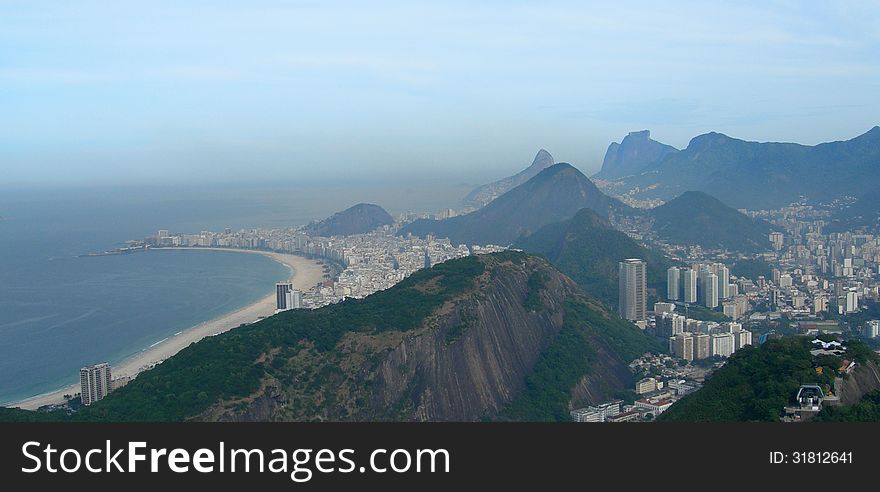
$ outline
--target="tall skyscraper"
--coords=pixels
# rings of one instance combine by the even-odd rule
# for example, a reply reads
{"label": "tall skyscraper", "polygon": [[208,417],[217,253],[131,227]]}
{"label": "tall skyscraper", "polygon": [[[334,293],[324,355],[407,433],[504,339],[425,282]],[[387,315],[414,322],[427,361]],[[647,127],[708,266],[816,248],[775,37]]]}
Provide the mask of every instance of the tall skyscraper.
{"label": "tall skyscraper", "polygon": [[109,364],[105,363],[84,367],[80,369],[81,395],[82,404],[87,406],[104,398],[110,392],[112,378]]}
{"label": "tall skyscraper", "polygon": [[280,282],[276,284],[276,311],[282,311],[290,309],[293,307],[292,297],[292,293],[294,290],[292,282]]}
{"label": "tall skyscraper", "polygon": [[621,317],[633,321],[644,321],[647,319],[646,264],[642,259],[627,259],[619,263],[619,306],[618,310]]}
{"label": "tall skyscraper", "polygon": [[704,271],[701,276],[702,300],[703,304],[712,310],[718,306],[718,302],[719,280],[717,275],[708,271]]}
{"label": "tall skyscraper", "polygon": [[683,293],[683,301],[687,303],[697,303],[697,272],[689,268],[687,269],[683,269],[682,273]]}
{"label": "tall skyscraper", "polygon": [[667,298],[674,301],[679,299],[679,293],[681,288],[680,275],[680,269],[677,267],[670,267],[667,271]]}
{"label": "tall skyscraper", "polygon": [[721,263],[717,263],[714,268],[714,272],[718,277],[718,281],[719,299],[727,299],[731,297],[730,286],[730,271],[728,267]]}

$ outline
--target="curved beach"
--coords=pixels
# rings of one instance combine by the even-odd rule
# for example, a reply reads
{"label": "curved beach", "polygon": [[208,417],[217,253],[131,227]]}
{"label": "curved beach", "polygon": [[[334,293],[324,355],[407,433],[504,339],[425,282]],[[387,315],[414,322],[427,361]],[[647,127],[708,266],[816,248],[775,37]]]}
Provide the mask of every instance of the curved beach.
{"label": "curved beach", "polygon": [[[113,378],[132,377],[172,356],[187,346],[206,337],[222,333],[246,323],[252,323],[260,318],[274,314],[276,304],[274,292],[254,303],[208,321],[203,322],[165,339],[116,364],[112,364]],[[264,255],[290,268],[292,273],[290,279],[297,288],[305,291],[319,284],[323,279],[323,267],[315,261],[289,254],[251,250],[224,248],[161,248],[165,249],[196,249],[200,251],[228,251]],[[64,394],[74,394],[79,392],[79,385],[76,384],[10,404],[6,406],[33,410],[45,405],[64,403]]]}

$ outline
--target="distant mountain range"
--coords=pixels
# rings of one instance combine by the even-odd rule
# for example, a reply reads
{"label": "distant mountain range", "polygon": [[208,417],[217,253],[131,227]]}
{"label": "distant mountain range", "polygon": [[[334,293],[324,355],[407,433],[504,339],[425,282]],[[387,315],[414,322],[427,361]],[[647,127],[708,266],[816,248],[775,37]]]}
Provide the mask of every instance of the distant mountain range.
{"label": "distant mountain range", "polygon": [[484,207],[468,214],[443,220],[421,219],[406,226],[399,231],[400,236],[410,233],[417,236],[433,235],[437,237],[448,237],[455,244],[495,244],[505,246],[512,243],[522,236],[529,235],[545,225],[566,220],[583,208],[591,209],[601,216],[607,217],[612,213],[628,213],[630,208],[619,201],[604,194],[582,173],[568,163],[559,163],[543,170],[531,179],[497,198]]}
{"label": "distant mountain range", "polygon": [[755,220],[724,204],[717,199],[705,193],[697,191],[688,191],[668,202],[649,211],[649,215],[653,218],[653,230],[662,239],[674,244],[698,245],[704,248],[744,252],[757,252],[770,250],[769,235],[772,229],[769,223],[762,220]]}
{"label": "distant mountain range", "polygon": [[480,207],[484,206],[493,200],[514,188],[524,183],[536,175],[544,169],[548,168],[554,164],[554,160],[550,153],[543,149],[539,150],[530,166],[516,174],[488,184],[480,186],[471,191],[463,200],[464,204]]}
{"label": "distant mountain range", "polygon": [[541,254],[578,284],[587,292],[611,306],[618,306],[618,263],[627,258],[640,258],[648,263],[648,286],[656,291],[659,297],[665,297],[666,269],[673,264],[660,253],[644,248],[624,233],[615,229],[608,220],[586,208],[581,210],[572,218],[562,222],[546,225],[533,234],[518,241],[514,246],[527,252]]}
{"label": "distant mountain range", "polygon": [[393,218],[381,207],[374,204],[360,203],[319,222],[308,225],[305,230],[307,234],[314,236],[326,236],[362,234],[370,232],[381,226],[393,224]]}
{"label": "distant mountain range", "polygon": [[656,141],[650,138],[650,134],[648,130],[629,133],[620,143],[612,142],[607,149],[600,172],[592,177],[596,179],[611,180],[639,174],[659,162],[668,155],[678,152],[676,148]]}
{"label": "distant mountain range", "polygon": [[351,299],[315,310],[291,310],[195,343],[96,403],[74,414],[33,412],[0,408],[0,420],[194,421],[470,421],[495,420],[522,421],[569,421],[569,409],[599,403],[631,388],[634,380],[626,364],[644,352],[660,350],[657,343],[631,323],[621,319],[584,294],[577,285],[542,258],[512,251],[451,260],[417,272],[395,286],[362,299]]}
{"label": "distant mountain range", "polygon": [[[644,136],[632,138],[627,152],[622,152],[623,144],[609,148],[609,166],[595,176],[615,180],[605,189],[617,195],[630,194],[631,198],[668,200],[688,190],[704,191],[736,208],[761,209],[782,207],[804,196],[811,202],[827,202],[844,195],[859,196],[875,190],[880,180],[880,126],[852,139],[810,146],[791,143],[763,143],[740,140],[715,132],[694,137],[684,150],[658,152],[658,143]],[[657,161],[647,157],[662,155]],[[635,170],[639,174],[625,175]]]}

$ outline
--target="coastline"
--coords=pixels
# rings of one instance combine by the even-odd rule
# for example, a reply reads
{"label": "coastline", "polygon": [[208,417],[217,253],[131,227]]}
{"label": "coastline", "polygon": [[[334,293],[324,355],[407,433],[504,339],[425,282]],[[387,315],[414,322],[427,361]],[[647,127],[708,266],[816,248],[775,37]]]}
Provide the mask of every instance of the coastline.
{"label": "coastline", "polygon": [[[172,356],[184,348],[204,338],[225,332],[244,324],[256,321],[261,317],[271,316],[275,310],[275,291],[251,304],[183,330],[152,345],[116,364],[111,364],[113,378],[133,377]],[[307,290],[321,282],[323,278],[323,267],[313,260],[289,254],[266,251],[226,248],[167,247],[154,249],[164,250],[220,251],[259,254],[267,257],[289,268],[292,272],[289,278],[299,289]],[[75,384],[5,405],[10,408],[16,407],[28,410],[34,410],[44,405],[64,403],[64,394],[74,394],[79,392],[79,384]]]}

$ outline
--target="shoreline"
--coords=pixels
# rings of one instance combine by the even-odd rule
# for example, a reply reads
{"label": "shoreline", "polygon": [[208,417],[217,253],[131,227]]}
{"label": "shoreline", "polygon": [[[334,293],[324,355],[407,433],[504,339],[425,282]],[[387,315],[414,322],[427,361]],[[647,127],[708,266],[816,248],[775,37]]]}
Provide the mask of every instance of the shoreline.
{"label": "shoreline", "polygon": [[[111,366],[113,378],[128,377],[133,378],[143,371],[147,370],[201,339],[228,331],[243,324],[249,324],[274,314],[276,296],[274,290],[270,294],[250,304],[230,312],[187,328],[167,337]],[[153,250],[218,251],[259,254],[265,256],[289,268],[291,272],[289,279],[299,289],[306,291],[323,281],[323,267],[313,260],[290,254],[267,251],[230,248],[184,247],[152,248]],[[73,384],[65,387],[4,405],[8,408],[19,408],[27,410],[35,410],[43,405],[64,403],[64,394],[74,394],[80,391],[79,384]]]}

